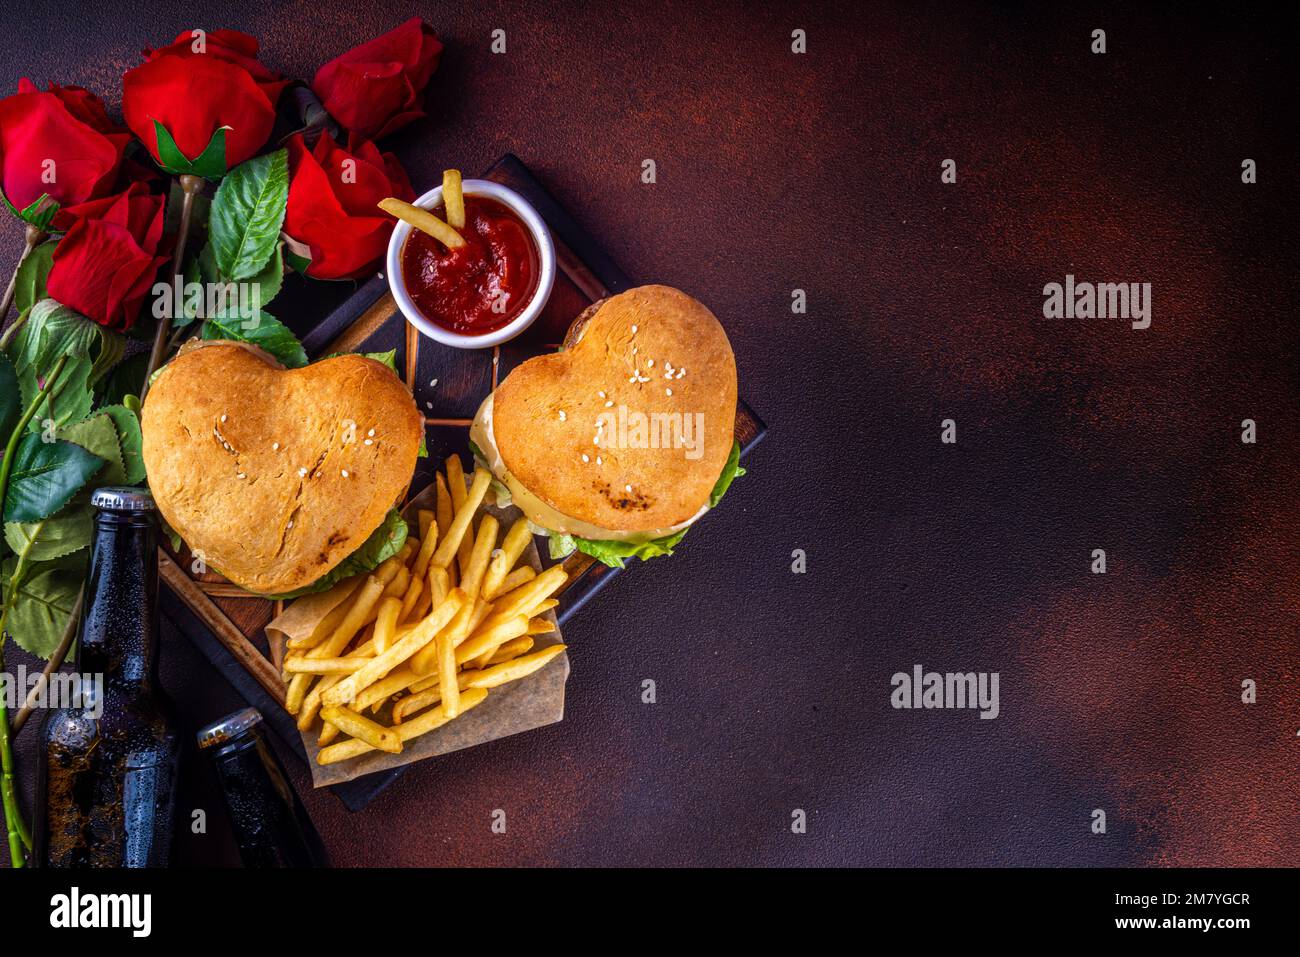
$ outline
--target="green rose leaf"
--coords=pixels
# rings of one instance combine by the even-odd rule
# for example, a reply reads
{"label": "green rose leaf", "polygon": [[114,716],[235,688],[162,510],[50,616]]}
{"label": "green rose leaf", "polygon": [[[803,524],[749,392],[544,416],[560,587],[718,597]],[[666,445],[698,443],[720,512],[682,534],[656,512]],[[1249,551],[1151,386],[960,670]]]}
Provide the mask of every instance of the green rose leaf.
{"label": "green rose leaf", "polygon": [[[65,364],[51,393],[41,400],[29,425],[29,430],[34,433],[44,433],[48,423],[53,422],[55,429],[81,420],[88,416],[93,405],[93,394],[90,385],[92,363],[86,358],[75,358]],[[20,372],[20,386],[25,406],[34,401],[40,389],[34,371],[29,370],[25,373]]]}
{"label": "green rose leaf", "polygon": [[21,415],[22,407],[20,397],[19,380],[13,364],[6,354],[0,353],[0,442],[6,442]]}
{"label": "green rose leaf", "polygon": [[[5,628],[21,648],[41,658],[48,659],[58,647],[81,589],[84,573],[84,560],[80,562],[64,561],[44,563],[32,567],[17,587],[14,603]],[[7,590],[18,560],[12,558],[5,561],[0,573],[4,575]]]}
{"label": "green rose leaf", "polygon": [[144,375],[148,364],[149,352],[141,352],[127,358],[116,365],[111,372],[102,382],[99,389],[99,401],[105,405],[123,404],[127,396],[139,394],[144,382]]}
{"label": "green rose leaf", "polygon": [[57,431],[58,438],[74,443],[103,460],[105,464],[94,477],[98,485],[123,485],[128,484],[116,428],[114,421],[108,414],[98,414]]}
{"label": "green rose leaf", "polygon": [[177,175],[192,174],[211,180],[219,179],[226,174],[225,143],[227,127],[218,128],[201,154],[192,160],[184,156],[171,135],[159,121],[154,120],[160,168]]}
{"label": "green rose leaf", "polygon": [[270,258],[259,272],[248,281],[256,286],[259,291],[259,300],[260,306],[264,306],[271,302],[281,289],[284,275],[284,263],[281,251],[281,244],[277,244]]}
{"label": "green rose leaf", "polygon": [[49,368],[57,358],[66,355],[76,358],[92,358],[101,336],[102,327],[85,317],[52,299],[44,299],[33,305],[27,320],[17,333],[10,347],[10,355],[20,376],[27,369],[32,368],[39,372]]}
{"label": "green rose leaf", "polygon": [[20,315],[30,309],[39,301],[46,297],[46,282],[52,266],[52,255],[57,241],[51,240],[36,247],[24,258],[17,271],[15,295],[15,305]]}
{"label": "green rose leaf", "polygon": [[216,265],[222,276],[236,281],[252,278],[260,272],[276,250],[285,214],[289,181],[286,150],[279,150],[270,154],[252,158],[229,172],[218,189],[211,208],[209,223],[209,234]]}
{"label": "green rose leaf", "polygon": [[202,326],[201,337],[206,340],[231,340],[247,342],[256,345],[271,354],[287,368],[299,368],[308,364],[308,358],[301,344],[290,330],[267,312],[263,311],[258,315],[248,319],[223,315],[208,319]]}
{"label": "green rose leaf", "polygon": [[[40,388],[39,379],[63,356],[71,356],[55,386],[54,406],[60,414],[53,416],[58,424],[66,424],[85,417],[90,411],[92,397],[88,389],[120,360],[126,345],[125,337],[104,328],[52,299],[43,299],[35,304],[9,347],[25,405],[33,402]],[[41,431],[43,418],[50,417],[48,398],[32,420],[31,429]]]}
{"label": "green rose leaf", "polygon": [[34,522],[53,514],[66,505],[72,495],[104,466],[103,459],[68,441],[45,442],[40,435],[28,434],[21,439],[16,450],[3,506],[3,521]]}
{"label": "green rose leaf", "polygon": [[104,406],[101,411],[111,419],[116,429],[122,465],[124,470],[124,484],[133,485],[137,484],[145,478],[145,469],[142,450],[143,443],[142,430],[138,413],[124,405]]}
{"label": "green rose leaf", "polygon": [[8,522],[4,526],[4,535],[6,542],[16,555],[25,556],[29,562],[40,562],[61,558],[88,546],[92,536],[94,520],[92,506],[83,496],[77,499],[52,516],[33,523]]}

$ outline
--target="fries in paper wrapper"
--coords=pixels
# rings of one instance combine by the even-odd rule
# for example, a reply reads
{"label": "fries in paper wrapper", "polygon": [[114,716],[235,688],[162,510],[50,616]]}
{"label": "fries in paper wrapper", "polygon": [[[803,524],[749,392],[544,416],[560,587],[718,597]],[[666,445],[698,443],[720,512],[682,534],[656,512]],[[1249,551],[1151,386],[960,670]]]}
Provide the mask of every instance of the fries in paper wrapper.
{"label": "fries in paper wrapper", "polygon": [[402,510],[411,531],[407,548],[373,571],[290,603],[266,628],[269,641],[286,649],[287,706],[299,724],[316,788],[330,785],[558,722],[563,718],[564,691],[569,665],[551,600],[565,581],[559,570],[544,573],[532,535],[526,532],[520,510],[485,504],[486,472],[465,475],[454,455],[447,469],[453,507],[447,508],[442,474]]}

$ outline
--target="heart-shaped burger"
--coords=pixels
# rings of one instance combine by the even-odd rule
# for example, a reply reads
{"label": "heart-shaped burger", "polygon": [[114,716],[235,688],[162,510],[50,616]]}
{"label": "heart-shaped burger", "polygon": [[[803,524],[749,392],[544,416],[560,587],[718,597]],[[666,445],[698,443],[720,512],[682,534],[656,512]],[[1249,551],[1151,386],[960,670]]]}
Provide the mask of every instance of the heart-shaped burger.
{"label": "heart-shaped burger", "polygon": [[480,408],[470,434],[476,450],[534,524],[552,533],[554,555],[574,546],[614,566],[627,557],[669,554],[686,529],[719,499],[737,470],[734,434],[738,384],[734,356],[723,327],[705,306],[679,290],[663,286],[639,287],[596,304],[576,320],[562,352],[530,359],[514,370]]}
{"label": "heart-shaped burger", "polygon": [[282,594],[307,589],[355,552],[384,522],[409,485],[423,434],[423,419],[406,387],[383,363],[358,355],[342,355],[288,371],[262,350],[236,342],[208,341],[184,350],[163,369],[149,390],[142,414],[144,459],[151,489],[162,515],[199,558],[238,585],[261,594]]}

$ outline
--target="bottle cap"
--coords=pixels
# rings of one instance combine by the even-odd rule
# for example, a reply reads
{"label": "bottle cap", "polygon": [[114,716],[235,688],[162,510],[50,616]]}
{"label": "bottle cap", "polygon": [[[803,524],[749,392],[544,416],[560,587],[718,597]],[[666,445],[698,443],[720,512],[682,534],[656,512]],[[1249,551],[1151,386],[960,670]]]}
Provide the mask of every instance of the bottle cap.
{"label": "bottle cap", "polygon": [[196,736],[198,747],[202,749],[226,743],[263,721],[262,715],[256,708],[248,707],[226,716],[200,730]]}
{"label": "bottle cap", "polygon": [[128,487],[109,486],[96,489],[91,496],[91,502],[97,509],[133,513],[154,512],[157,507],[152,495],[147,489]]}

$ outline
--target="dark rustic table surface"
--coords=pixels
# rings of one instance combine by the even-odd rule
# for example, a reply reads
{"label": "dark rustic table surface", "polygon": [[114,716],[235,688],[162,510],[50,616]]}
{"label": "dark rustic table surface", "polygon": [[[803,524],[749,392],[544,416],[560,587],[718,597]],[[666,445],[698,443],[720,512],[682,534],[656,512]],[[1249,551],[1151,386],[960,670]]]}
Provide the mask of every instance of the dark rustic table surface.
{"label": "dark rustic table surface", "polygon": [[[265,63],[306,78],[322,61],[419,13],[448,45],[428,98],[430,117],[388,140],[421,191],[448,165],[476,172],[508,150],[520,155],[634,279],[678,285],[708,303],[730,331],[744,393],[771,430],[731,494],[671,559],[638,566],[595,599],[565,630],[573,665],[564,723],[417,766],[363,812],[352,815],[290,760],[293,777],[338,864],[1050,864],[1293,864],[1300,860],[1300,718],[1296,322],[1296,55],[1271,16],[1228,5],[1216,14],[1116,5],[1069,13],[1041,4],[341,4],[316,1],[209,5],[29,4],[0,31],[5,78],[82,84],[118,105],[121,74],[150,46],[193,26],[239,28],[261,38]],[[1088,281],[1152,283],[1153,324],[1143,331],[1121,320],[1043,318],[1043,286],[1069,275]],[[1001,714],[891,708],[892,674],[925,670],[998,672]],[[163,680],[190,731],[242,702],[186,641],[163,646]],[[209,833],[180,840],[181,864],[236,861],[202,768],[193,761],[180,802],[213,815]],[[353,288],[297,280],[279,314],[303,332]],[[36,733],[20,739],[19,766],[30,797]],[[507,30],[507,54],[488,52],[493,29]],[[957,444],[941,444],[941,420],[956,421]],[[793,29],[807,30],[807,54],[791,53]],[[15,256],[22,233],[8,221],[3,240]],[[645,158],[657,162],[657,184],[640,182]],[[1242,160],[1257,162],[1258,183],[1242,183]],[[791,313],[794,289],[806,290],[807,314]],[[1109,558],[1104,576],[1089,571],[1097,547]],[[1106,29],[1107,52],[1089,52],[1096,28]],[[656,681],[657,704],[642,704],[643,680]],[[941,182],[943,160],[956,160],[956,183]],[[1246,418],[1257,422],[1258,442],[1240,440]],[[1257,682],[1257,703],[1242,703],[1244,680]],[[1106,811],[1106,834],[1091,833],[1095,809]],[[506,811],[506,833],[491,831],[494,810]]]}

